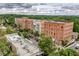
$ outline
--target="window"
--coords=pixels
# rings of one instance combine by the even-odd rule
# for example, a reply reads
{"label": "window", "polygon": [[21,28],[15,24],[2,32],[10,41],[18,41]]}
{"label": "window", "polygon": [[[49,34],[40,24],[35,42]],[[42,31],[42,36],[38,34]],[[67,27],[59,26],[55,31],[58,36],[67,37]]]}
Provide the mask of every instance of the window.
{"label": "window", "polygon": [[63,26],[60,27],[63,28]]}
{"label": "window", "polygon": [[53,28],[53,26],[51,29],[52,32]]}
{"label": "window", "polygon": [[54,34],[55,36],[55,33]]}

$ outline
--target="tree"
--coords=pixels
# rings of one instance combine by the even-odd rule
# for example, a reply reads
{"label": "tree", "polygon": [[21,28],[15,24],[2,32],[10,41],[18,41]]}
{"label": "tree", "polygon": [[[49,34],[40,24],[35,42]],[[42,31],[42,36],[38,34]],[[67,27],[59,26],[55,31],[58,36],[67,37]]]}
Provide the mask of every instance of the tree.
{"label": "tree", "polygon": [[68,48],[66,49],[62,49],[56,52],[53,52],[49,53],[49,56],[79,56],[79,53],[72,49]]}
{"label": "tree", "polygon": [[3,22],[3,21],[0,16],[0,24],[4,23]]}
{"label": "tree", "polygon": [[52,50],[53,42],[51,37],[43,37],[45,36],[41,37],[41,39],[39,41],[39,46],[44,53],[44,55],[48,55]]}
{"label": "tree", "polygon": [[52,52],[47,55],[49,56],[60,56],[59,52]]}
{"label": "tree", "polygon": [[[60,53],[62,54],[59,55],[66,56],[78,56],[79,55],[75,50],[68,48],[64,50],[59,52]],[[63,53],[61,53],[61,52],[62,52]]]}
{"label": "tree", "polygon": [[7,39],[4,37],[2,38],[0,38],[0,55],[6,56],[9,55],[13,55],[17,53],[12,52],[9,46],[10,45],[8,41],[7,43]]}
{"label": "tree", "polygon": [[4,18],[6,22],[9,26],[13,26],[15,23],[15,17],[11,15],[7,16],[4,17],[6,18]]}
{"label": "tree", "polygon": [[66,46],[68,44],[68,40],[62,40],[62,46]]}
{"label": "tree", "polygon": [[14,33],[16,31],[10,26],[9,25],[6,29],[6,33],[9,34]]}
{"label": "tree", "polygon": [[6,33],[7,32],[3,29],[0,29],[0,37],[5,35]]}
{"label": "tree", "polygon": [[37,30],[35,33],[34,31],[34,36],[39,36],[39,34]]}
{"label": "tree", "polygon": [[78,36],[76,40],[77,41],[79,41],[79,33]]}

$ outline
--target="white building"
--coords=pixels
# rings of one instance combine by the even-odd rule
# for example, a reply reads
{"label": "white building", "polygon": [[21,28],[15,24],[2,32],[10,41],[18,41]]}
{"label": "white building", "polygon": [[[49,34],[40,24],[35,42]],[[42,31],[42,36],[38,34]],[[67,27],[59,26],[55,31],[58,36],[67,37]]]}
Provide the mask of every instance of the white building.
{"label": "white building", "polygon": [[42,54],[42,52],[41,52],[39,47],[36,45],[34,45],[33,41],[31,41],[27,39],[25,39],[20,36],[16,34],[10,34],[5,36],[7,37],[7,38],[9,42],[10,42],[16,47],[17,51],[17,55],[22,56],[34,56]]}

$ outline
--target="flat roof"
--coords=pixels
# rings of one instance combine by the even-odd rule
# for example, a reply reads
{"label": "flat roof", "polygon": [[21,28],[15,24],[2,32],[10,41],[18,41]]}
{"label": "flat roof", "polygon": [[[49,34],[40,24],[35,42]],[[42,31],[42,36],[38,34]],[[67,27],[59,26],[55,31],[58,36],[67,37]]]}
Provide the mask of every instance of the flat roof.
{"label": "flat roof", "polygon": [[40,22],[40,21],[45,20],[48,22],[59,23],[70,23],[72,21],[62,20],[53,20],[41,19],[43,20],[39,19],[31,19],[27,17],[23,17],[21,18],[28,19]]}
{"label": "flat roof", "polygon": [[34,45],[33,41],[26,39],[23,38],[17,34],[10,34],[5,36],[7,37],[7,38],[9,42],[11,42],[17,49],[17,54],[21,56],[30,56],[40,54],[42,53],[39,47],[35,45]]}

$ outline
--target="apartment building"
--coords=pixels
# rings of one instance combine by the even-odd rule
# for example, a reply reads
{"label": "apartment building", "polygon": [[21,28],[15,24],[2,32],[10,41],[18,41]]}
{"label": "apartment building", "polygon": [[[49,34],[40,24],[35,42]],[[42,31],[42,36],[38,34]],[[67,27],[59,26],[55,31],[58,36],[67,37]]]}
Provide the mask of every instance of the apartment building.
{"label": "apartment building", "polygon": [[54,21],[44,21],[46,22],[42,23],[41,32],[48,36],[50,36],[55,39],[56,42],[60,42],[60,44],[62,40],[70,40],[72,38],[73,28],[73,22],[68,22]]}
{"label": "apartment building", "polygon": [[20,29],[28,29],[33,30],[33,20],[26,18],[15,18],[15,22],[18,26]]}
{"label": "apartment building", "polygon": [[73,22],[61,21],[55,21],[41,20],[37,20],[25,18],[16,18],[16,22],[17,24],[20,23],[21,24],[21,28],[24,29],[31,29],[35,31],[38,31],[39,33],[43,33],[46,35],[44,36],[49,36],[53,38],[53,40],[54,38],[56,42],[60,42],[60,44],[62,40],[70,40],[72,38],[73,28]]}

